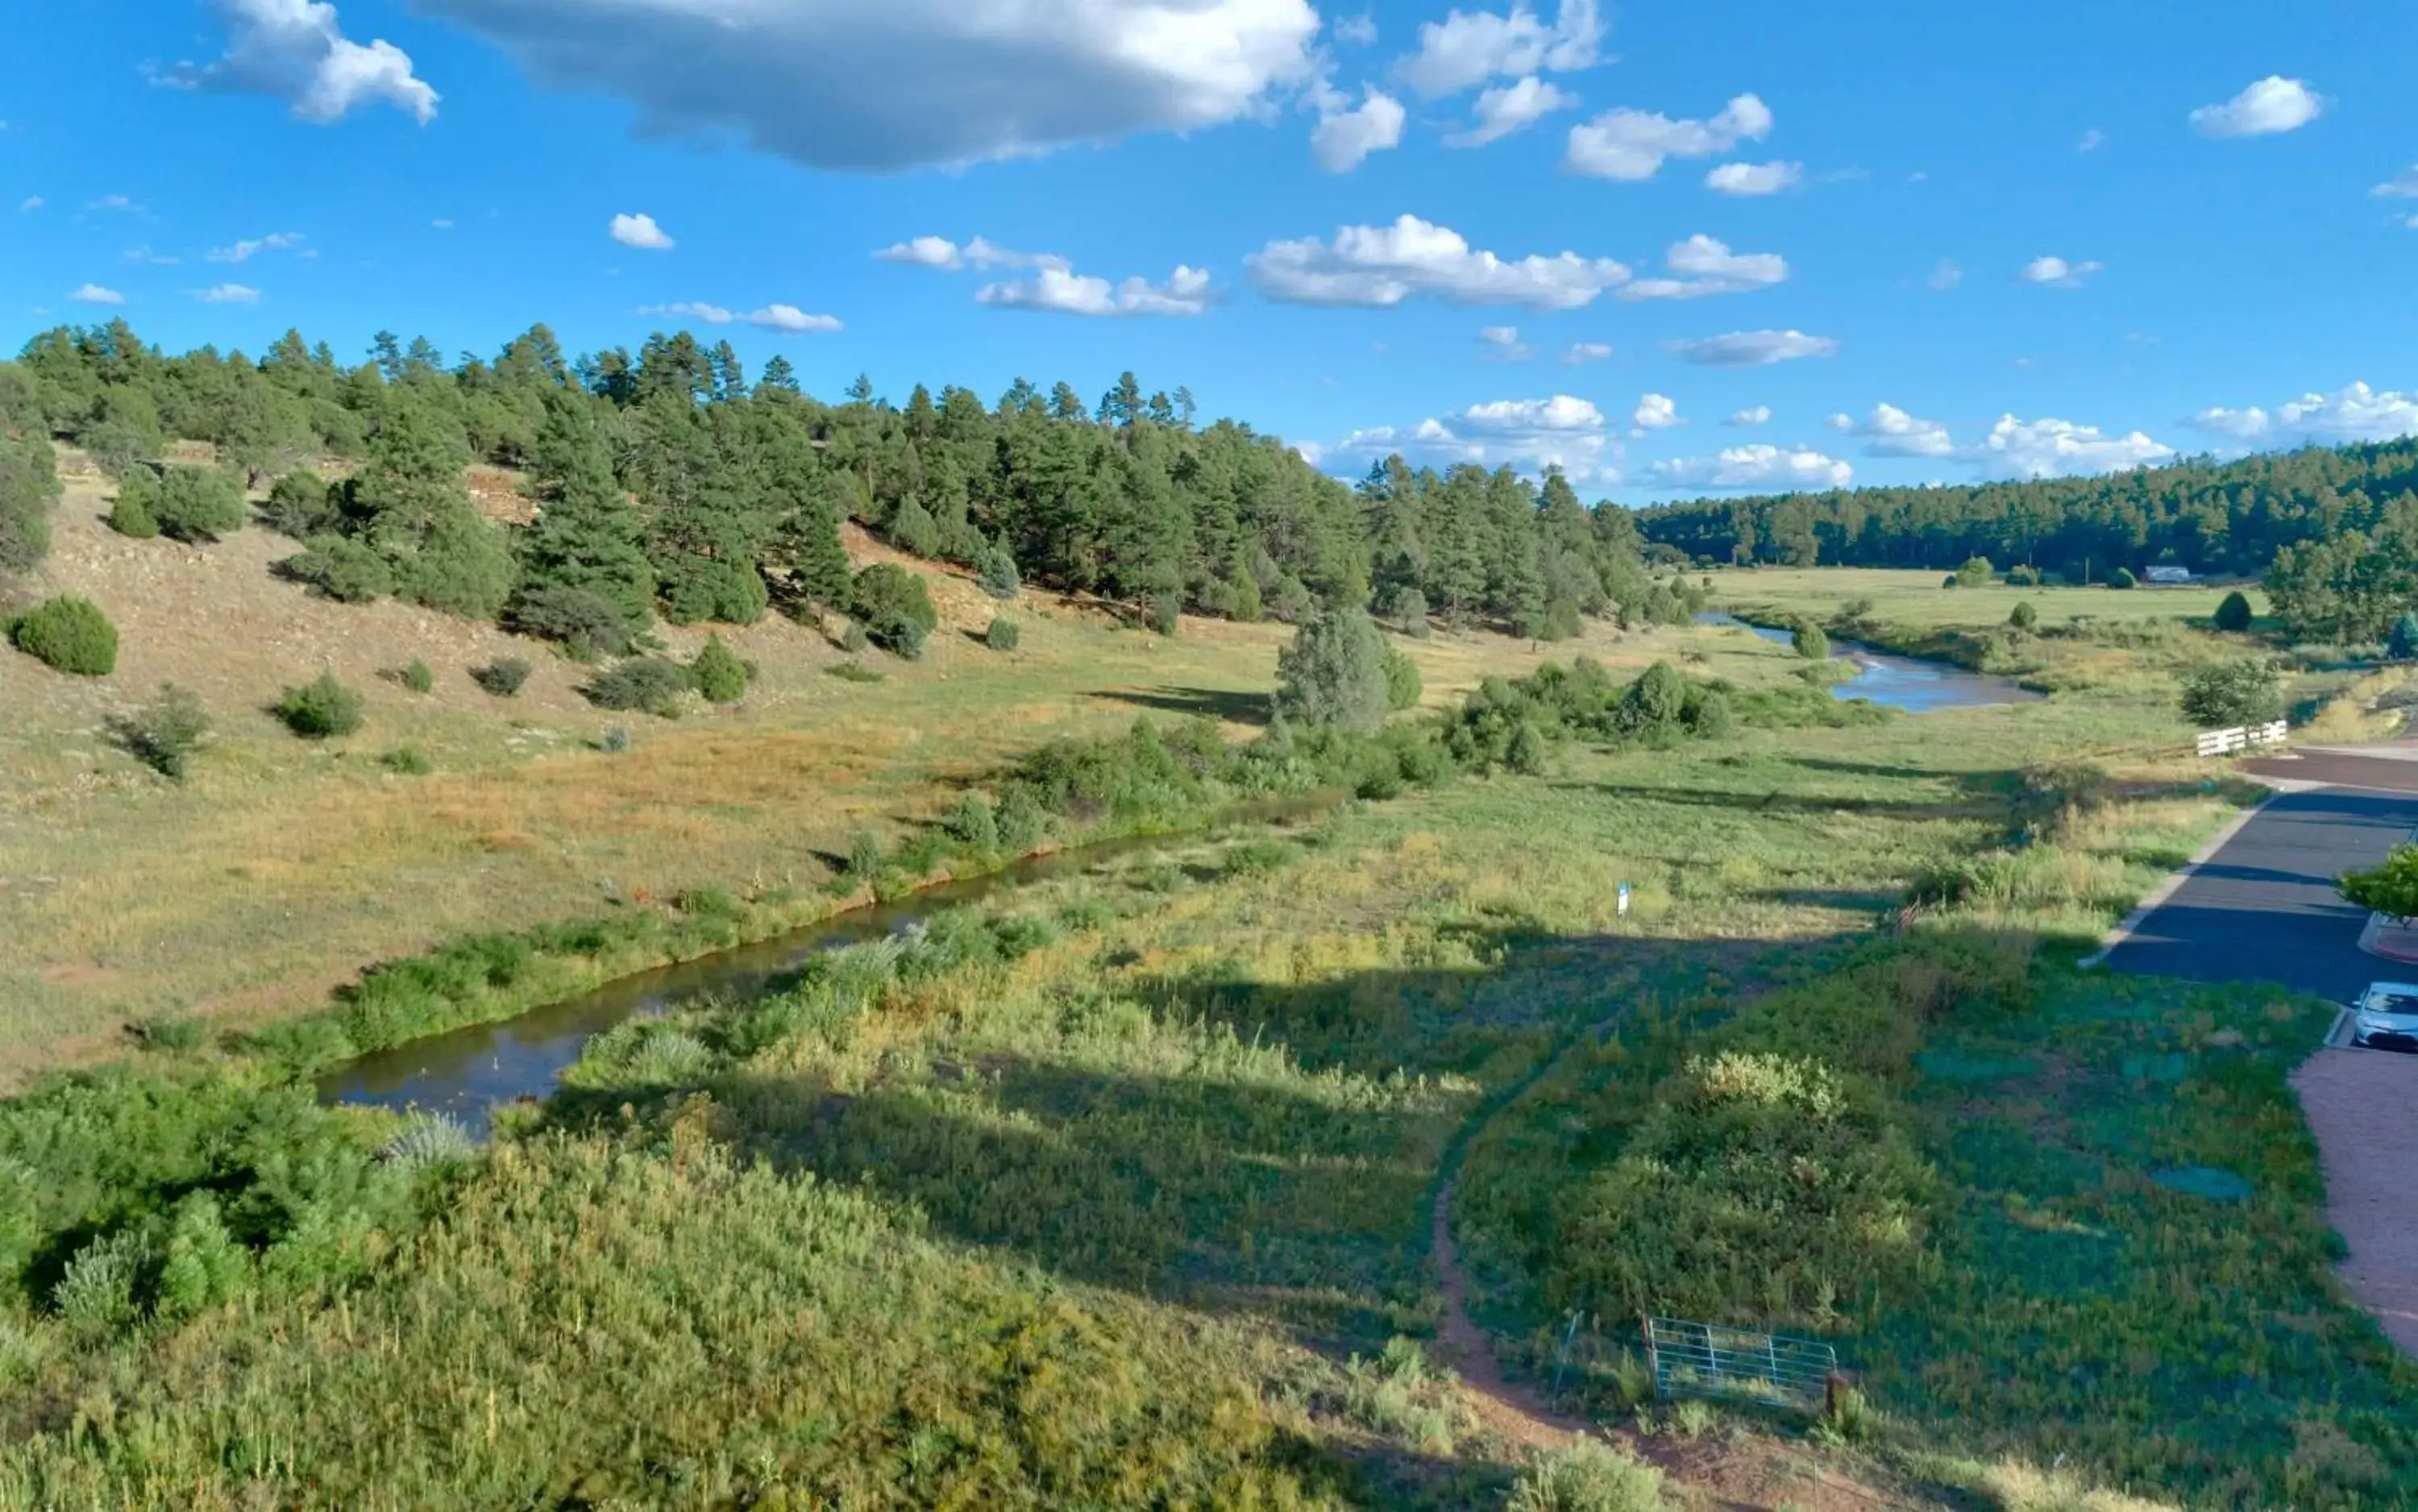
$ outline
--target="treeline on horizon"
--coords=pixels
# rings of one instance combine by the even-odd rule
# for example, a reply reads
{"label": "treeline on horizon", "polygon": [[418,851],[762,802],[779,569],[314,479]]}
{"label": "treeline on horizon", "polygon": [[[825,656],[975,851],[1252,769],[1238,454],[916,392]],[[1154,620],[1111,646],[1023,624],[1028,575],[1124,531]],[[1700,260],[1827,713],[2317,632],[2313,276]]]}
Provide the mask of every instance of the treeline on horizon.
{"label": "treeline on horizon", "polygon": [[[849,517],[911,555],[970,566],[994,592],[1031,580],[1130,605],[1169,634],[1180,610],[1238,619],[1300,619],[1321,606],[1365,607],[1406,628],[1483,625],[1543,640],[1575,635],[1587,614],[1643,623],[1684,619],[1696,596],[1650,573],[1628,510],[1583,504],[1558,471],[1533,484],[1507,468],[1415,469],[1392,457],[1354,487],[1323,475],[1280,442],[1231,420],[1197,425],[1188,389],[1145,393],[1130,372],[1091,405],[1064,382],[1046,391],[1020,378],[991,405],[965,388],[914,389],[902,406],[860,378],[834,403],[803,393],[788,361],[776,356],[752,379],[727,342],[708,347],[684,331],[572,359],[541,324],[485,359],[382,334],[355,365],[291,330],[257,360],[207,346],[165,356],[122,322],[42,331],[0,373],[0,579],[40,559],[48,502],[58,495],[50,441],[73,442],[145,503],[180,469],[162,466],[171,440],[207,441],[239,482],[271,491],[262,517],[306,543],[284,570],[340,600],[398,597],[593,648],[620,649],[604,615],[636,637],[656,612],[676,622],[749,622],[771,609],[858,611],[837,526]],[[534,525],[505,531],[476,512],[462,476],[474,461],[523,471],[540,512]],[[189,508],[158,523],[168,534],[209,535]],[[327,457],[350,464],[333,486],[306,470]]]}

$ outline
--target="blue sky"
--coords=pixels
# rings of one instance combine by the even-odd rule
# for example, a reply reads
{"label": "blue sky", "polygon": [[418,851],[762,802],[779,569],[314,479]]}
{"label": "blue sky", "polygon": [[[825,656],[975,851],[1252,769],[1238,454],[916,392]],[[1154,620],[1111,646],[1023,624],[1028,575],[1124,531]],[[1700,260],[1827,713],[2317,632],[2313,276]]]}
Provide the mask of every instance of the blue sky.
{"label": "blue sky", "polygon": [[827,397],[863,370],[897,400],[918,380],[997,394],[1019,374],[1096,394],[1123,369],[1284,436],[1344,477],[1393,447],[1423,462],[1563,463],[1597,496],[1634,502],[1722,489],[2094,471],[2183,453],[2418,433],[2417,8],[2362,0],[1999,8],[1927,3],[1349,4],[1264,0],[87,0],[43,8],[39,43],[0,55],[0,299],[18,332],[122,314],[155,343],[260,349],[291,325],[356,359],[379,328],[485,353],[542,318],[575,351],[628,343],[678,324],[730,340],[753,366],[780,350]]}

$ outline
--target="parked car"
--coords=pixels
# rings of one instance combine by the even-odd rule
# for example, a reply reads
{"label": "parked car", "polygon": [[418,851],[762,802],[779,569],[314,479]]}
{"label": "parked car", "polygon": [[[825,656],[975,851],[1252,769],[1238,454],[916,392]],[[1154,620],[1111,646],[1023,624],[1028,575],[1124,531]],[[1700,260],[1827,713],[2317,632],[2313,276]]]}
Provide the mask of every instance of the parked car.
{"label": "parked car", "polygon": [[2418,1052],[2418,985],[2395,983],[2374,983],[2349,1005],[2352,1013],[2352,1045],[2364,1047]]}

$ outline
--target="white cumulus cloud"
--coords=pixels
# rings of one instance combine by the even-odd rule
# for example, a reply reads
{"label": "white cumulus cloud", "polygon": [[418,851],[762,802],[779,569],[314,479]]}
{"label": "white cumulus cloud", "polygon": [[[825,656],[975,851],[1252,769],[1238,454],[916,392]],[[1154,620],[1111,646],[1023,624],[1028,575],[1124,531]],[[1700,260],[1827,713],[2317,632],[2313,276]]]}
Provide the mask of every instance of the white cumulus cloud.
{"label": "white cumulus cloud", "polygon": [[1256,114],[1274,91],[1311,80],[1320,16],[1307,0],[421,0],[416,7],[501,43],[543,86],[610,96],[635,106],[640,135],[733,134],[756,148],[819,167],[880,171],[1027,155],[1149,131],[1195,130]]}
{"label": "white cumulus cloud", "polygon": [[615,242],[636,250],[667,251],[675,248],[675,240],[660,227],[651,215],[621,213],[614,215],[608,226],[608,234]]}
{"label": "white cumulus cloud", "polygon": [[1839,345],[1834,339],[1810,335],[1792,328],[1732,332],[1706,339],[1667,343],[1667,347],[1693,363],[1715,366],[1761,366],[1807,358],[1826,358],[1835,355]]}
{"label": "white cumulus cloud", "polygon": [[1695,159],[1728,151],[1746,141],[1759,141],[1772,130],[1773,115],[1757,96],[1746,94],[1732,99],[1722,111],[1708,120],[1678,119],[1628,108],[1615,109],[1570,130],[1564,166],[1573,173],[1630,182],[1652,179],[1668,158]]}
{"label": "white cumulus cloud", "polygon": [[2103,265],[2095,261],[2069,262],[2066,258],[2051,255],[2036,257],[2017,271],[2016,282],[2031,285],[2072,289],[2083,286],[2089,278],[2102,270]]}
{"label": "white cumulus cloud", "polygon": [[1760,164],[1738,162],[1721,164],[1707,172],[1706,186],[1718,192],[1739,197],[1770,195],[1800,187],[1802,182],[1802,164],[1795,161],[1776,160]]}
{"label": "white cumulus cloud", "polygon": [[1489,87],[1479,95],[1473,108],[1473,124],[1468,130],[1446,138],[1446,145],[1461,147],[1481,146],[1514,133],[1552,113],[1575,107],[1580,101],[1576,95],[1530,74],[1507,86]]}
{"label": "white cumulus cloud", "polygon": [[1443,417],[1431,417],[1408,427],[1382,426],[1352,432],[1339,443],[1338,451],[1377,456],[1397,452],[1417,462],[1441,465],[1469,463],[1491,467],[1507,464],[1528,473],[1558,466],[1575,481],[1608,480],[1615,474],[1606,461],[1612,443],[1606,419],[1591,401],[1559,393],[1545,399],[1501,400],[1480,403]]}
{"label": "white cumulus cloud", "polygon": [[259,302],[262,296],[258,289],[236,283],[222,283],[207,288],[191,291],[194,298],[207,303],[218,304],[252,304]]}
{"label": "white cumulus cloud", "polygon": [[750,325],[785,333],[832,332],[842,329],[842,322],[836,317],[824,313],[809,313],[791,304],[773,302],[748,313],[744,318]]}
{"label": "white cumulus cloud", "polygon": [[1926,279],[1926,285],[1936,292],[1949,292],[1961,284],[1964,275],[1963,269],[1951,260],[1943,258],[1936,264]]}
{"label": "white cumulus cloud", "polygon": [[921,236],[880,250],[874,254],[881,260],[945,270],[956,270],[969,267],[982,271],[996,267],[1071,269],[1069,260],[1057,254],[1025,252],[1000,246],[978,235],[962,245],[938,236]]}
{"label": "white cumulus cloud", "polygon": [[1676,401],[1663,394],[1649,392],[1642,395],[1631,416],[1632,425],[1641,432],[1669,429],[1685,423],[1677,411]]}
{"label": "white cumulus cloud", "polygon": [[1533,348],[1521,341],[1517,328],[1509,326],[1488,326],[1479,330],[1479,339],[1493,349],[1489,355],[1495,359],[1509,361],[1524,360],[1533,355]]}
{"label": "white cumulus cloud", "polygon": [[2379,197],[2418,198],[2418,162],[2393,178],[2378,184],[2371,191],[2372,195]]}
{"label": "white cumulus cloud", "polygon": [[692,320],[712,325],[727,325],[736,317],[729,309],[703,301],[680,301],[672,303],[639,307],[637,313],[672,319]]}
{"label": "white cumulus cloud", "polygon": [[2196,428],[2243,441],[2290,438],[2330,443],[2393,440],[2418,434],[2418,391],[2377,390],[2365,382],[2355,382],[2331,394],[2310,391],[2270,411],[2255,405],[2238,409],[2218,407],[2200,410],[2184,422]]}
{"label": "white cumulus cloud", "polygon": [[2199,134],[2212,138],[2234,138],[2288,132],[2307,125],[2320,115],[2329,101],[2310,89],[2305,81],[2273,75],[2250,84],[2226,103],[2200,106],[2190,113],[2189,122]]}
{"label": "white cumulus cloud", "polygon": [[1545,310],[1578,309],[1630,277],[1629,267],[1610,258],[1584,258],[1571,252],[1506,260],[1488,251],[1473,250],[1459,233],[1405,214],[1387,226],[1343,226],[1330,243],[1315,237],[1272,242],[1245,260],[1252,277],[1268,297],[1288,303],[1389,308],[1419,295],[1463,304],[1511,304]]}
{"label": "white cumulus cloud", "polygon": [[1752,428],[1768,423],[1772,418],[1773,412],[1769,405],[1760,405],[1738,409],[1733,412],[1723,423],[1735,428]]}
{"label": "white cumulus cloud", "polygon": [[944,269],[956,269],[963,264],[956,242],[935,236],[920,236],[904,242],[894,244],[874,254],[882,260]]}
{"label": "white cumulus cloud", "polygon": [[1956,450],[1946,427],[1935,420],[1920,418],[1887,403],[1878,403],[1861,420],[1843,413],[1829,417],[1828,423],[1840,434],[1865,439],[1864,454],[1875,457],[1944,458],[1954,455]]}
{"label": "white cumulus cloud", "polygon": [[1163,284],[1155,284],[1136,275],[1113,285],[1106,279],[1078,274],[1063,267],[1040,267],[1032,278],[987,284],[976,293],[978,302],[1002,308],[1033,310],[1092,316],[1145,315],[1197,315],[1207,310],[1210,276],[1205,270],[1179,265]]}
{"label": "white cumulus cloud", "polygon": [[1654,463],[1651,469],[1652,479],[1659,486],[1764,491],[1844,488],[1853,479],[1851,465],[1810,449],[1756,443],[1723,449],[1715,456],[1672,459]]}
{"label": "white cumulus cloud", "polygon": [[2092,128],[2086,130],[2076,142],[2075,152],[2083,154],[2088,154],[2095,151],[2105,144],[2107,137],[2104,131],[2096,128]]}
{"label": "white cumulus cloud", "polygon": [[96,284],[87,283],[75,289],[69,297],[71,300],[84,303],[116,306],[125,303],[125,297],[118,291]]}
{"label": "white cumulus cloud", "polygon": [[1981,445],[1966,454],[1995,476],[2032,479],[2058,475],[2116,472],[2172,460],[2175,451],[2137,430],[2117,436],[2105,435],[2097,428],[2053,418],[2026,421],[2009,414],[2001,416]]}
{"label": "white cumulus cloud", "polygon": [[424,125],[435,117],[440,95],[416,75],[410,55],[382,38],[363,45],[343,36],[335,6],[316,0],[217,0],[229,30],[222,56],[208,64],[179,63],[154,75],[160,82],[178,87],[263,94],[285,100],[298,119],[323,125],[340,121],[357,106],[384,103],[405,112]]}
{"label": "white cumulus cloud", "polygon": [[28,213],[39,210],[44,207],[45,202],[41,196],[29,196],[20,202],[18,208],[21,213]]}
{"label": "white cumulus cloud", "polygon": [[1379,32],[1372,13],[1365,12],[1357,16],[1344,17],[1333,22],[1332,30],[1337,41],[1360,46],[1372,45],[1377,39]]}
{"label": "white cumulus cloud", "polygon": [[1578,366],[1607,359],[1615,355],[1615,349],[1611,344],[1599,342],[1574,343],[1563,355],[1562,361],[1568,365]]}
{"label": "white cumulus cloud", "polygon": [[1783,258],[1774,253],[1737,254],[1718,239],[1700,234],[1672,245],[1666,254],[1666,267],[1677,277],[1640,279],[1621,286],[1616,297],[1624,300],[1681,299],[1758,289],[1785,282],[1788,268]]}
{"label": "white cumulus cloud", "polygon": [[1323,167],[1329,173],[1346,173],[1357,167],[1371,153],[1397,147],[1400,142],[1407,113],[1399,101],[1372,86],[1367,86],[1362,103],[1354,109],[1324,109],[1311,133],[1311,149]]}
{"label": "white cumulus cloud", "polygon": [[298,247],[305,239],[300,233],[270,233],[259,238],[239,239],[227,247],[209,250],[205,254],[207,261],[222,263],[243,263],[263,251],[288,251]]}
{"label": "white cumulus cloud", "polygon": [[1562,0],[1553,23],[1546,25],[1523,0],[1516,0],[1507,14],[1453,9],[1445,22],[1421,24],[1419,51],[1396,66],[1400,78],[1423,97],[1432,99],[1461,92],[1494,78],[1584,69],[1596,64],[1604,29],[1595,0]]}

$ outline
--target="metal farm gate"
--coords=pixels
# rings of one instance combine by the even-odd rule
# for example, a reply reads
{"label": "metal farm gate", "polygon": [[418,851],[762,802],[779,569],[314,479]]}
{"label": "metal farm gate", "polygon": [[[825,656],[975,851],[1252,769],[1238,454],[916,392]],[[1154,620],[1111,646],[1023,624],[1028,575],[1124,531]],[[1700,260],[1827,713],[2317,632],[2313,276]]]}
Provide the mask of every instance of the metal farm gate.
{"label": "metal farm gate", "polygon": [[1657,1397],[1667,1398],[1683,1396],[1727,1397],[1820,1412],[1838,1369],[1835,1349],[1822,1342],[1686,1321],[1648,1317],[1644,1321],[1644,1336]]}

